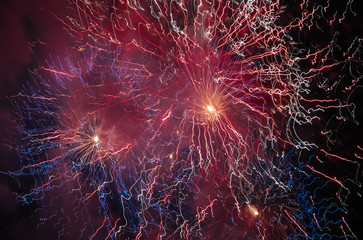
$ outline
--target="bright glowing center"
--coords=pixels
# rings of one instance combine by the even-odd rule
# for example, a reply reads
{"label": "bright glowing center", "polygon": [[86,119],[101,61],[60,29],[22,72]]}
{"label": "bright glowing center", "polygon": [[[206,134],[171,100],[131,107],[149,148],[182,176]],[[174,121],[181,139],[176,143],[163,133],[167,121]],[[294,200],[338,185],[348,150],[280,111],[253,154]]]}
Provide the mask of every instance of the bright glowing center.
{"label": "bright glowing center", "polygon": [[96,135],[93,139],[95,143],[98,143],[99,141],[99,137]]}
{"label": "bright glowing center", "polygon": [[217,111],[216,110],[212,105],[209,105],[206,107],[209,112],[213,114]]}
{"label": "bright glowing center", "polygon": [[257,209],[255,208],[257,207],[255,207],[251,205],[250,204],[249,208],[252,214],[256,217],[260,214],[259,213]]}

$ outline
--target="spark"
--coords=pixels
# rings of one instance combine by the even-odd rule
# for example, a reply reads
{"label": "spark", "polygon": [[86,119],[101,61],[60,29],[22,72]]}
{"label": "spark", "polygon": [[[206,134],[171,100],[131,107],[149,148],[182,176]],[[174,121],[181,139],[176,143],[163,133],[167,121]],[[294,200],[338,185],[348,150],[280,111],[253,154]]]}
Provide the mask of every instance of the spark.
{"label": "spark", "polygon": [[249,208],[252,214],[256,217],[260,214],[259,213],[256,207],[252,205],[249,205]]}
{"label": "spark", "polygon": [[207,105],[206,107],[209,112],[209,113],[214,114],[216,113],[216,111],[215,107],[211,105]]}

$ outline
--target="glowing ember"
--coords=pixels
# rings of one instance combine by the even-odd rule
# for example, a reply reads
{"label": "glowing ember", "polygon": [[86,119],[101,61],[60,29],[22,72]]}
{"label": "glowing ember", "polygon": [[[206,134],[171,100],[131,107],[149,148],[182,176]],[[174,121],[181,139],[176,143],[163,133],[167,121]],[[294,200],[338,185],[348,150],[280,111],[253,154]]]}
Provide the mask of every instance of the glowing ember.
{"label": "glowing ember", "polygon": [[209,105],[206,107],[208,111],[212,114],[216,113],[216,110],[213,106]]}

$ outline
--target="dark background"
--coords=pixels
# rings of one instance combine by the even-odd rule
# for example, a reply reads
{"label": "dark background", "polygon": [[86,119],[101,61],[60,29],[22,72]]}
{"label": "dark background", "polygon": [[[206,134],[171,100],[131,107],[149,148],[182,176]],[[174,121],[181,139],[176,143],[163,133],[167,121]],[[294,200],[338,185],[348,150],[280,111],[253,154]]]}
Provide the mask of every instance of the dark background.
{"label": "dark background", "polygon": [[[17,122],[8,97],[18,94],[24,84],[32,80],[28,71],[42,65],[46,59],[52,56],[64,56],[67,49],[71,46],[71,42],[66,35],[63,24],[50,15],[50,11],[62,18],[66,17],[68,11],[63,0],[4,0],[0,2],[0,124],[0,171],[15,171],[21,167],[16,152],[7,146],[14,137],[13,135],[16,131]],[[16,194],[26,192],[31,187],[32,178],[26,178],[20,185],[15,179],[0,173],[0,239],[52,239],[51,228],[48,233],[39,233],[36,228],[39,221],[39,214],[34,211],[39,206],[35,203],[23,207],[17,203]],[[341,156],[351,156],[356,150],[356,146],[361,143],[362,127],[348,123],[339,132],[343,148]],[[348,221],[359,239],[363,239],[363,231],[361,226],[363,222],[362,211],[363,200],[353,193],[349,203],[348,213],[349,217]],[[359,14],[354,17],[348,15],[348,21],[339,28],[344,38],[339,41],[351,42],[354,37],[358,35],[362,38],[362,32],[363,19],[360,7],[357,3],[353,9]],[[360,88],[353,96],[353,102],[357,103],[356,115],[358,121],[362,122],[363,103],[362,82]],[[332,1],[332,5],[338,10],[345,7],[345,1]],[[362,179],[362,173],[360,169],[358,178]],[[46,43],[46,46],[40,42]],[[324,38],[324,34],[320,37]]]}
{"label": "dark background", "polygon": [[[9,97],[17,94],[27,82],[33,81],[29,71],[42,65],[46,59],[51,56],[63,56],[65,50],[69,44],[65,35],[62,24],[49,13],[49,10],[63,18],[67,11],[63,0],[33,0],[29,1],[25,0],[4,0],[0,2],[0,53],[0,171],[15,171],[21,168],[20,162],[16,152],[8,147],[15,138],[17,121],[10,102]],[[0,239],[56,239],[57,234],[53,234],[50,227],[48,232],[37,230],[37,225],[41,216],[36,210],[39,207],[36,202],[23,206],[17,202],[16,197],[18,193],[29,191],[34,180],[30,177],[20,178],[21,184],[14,178],[0,173]],[[50,45],[46,46],[40,43],[39,40]]]}

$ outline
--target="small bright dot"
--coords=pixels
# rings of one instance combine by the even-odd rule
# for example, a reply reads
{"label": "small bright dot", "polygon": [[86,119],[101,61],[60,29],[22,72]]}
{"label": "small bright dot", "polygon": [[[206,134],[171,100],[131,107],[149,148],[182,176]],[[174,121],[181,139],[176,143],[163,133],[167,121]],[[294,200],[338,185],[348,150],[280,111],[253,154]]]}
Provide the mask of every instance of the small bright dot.
{"label": "small bright dot", "polygon": [[94,142],[98,143],[99,141],[99,137],[97,135],[93,138]]}
{"label": "small bright dot", "polygon": [[258,216],[259,214],[258,210],[256,209],[257,208],[251,205],[249,207],[251,212],[254,216]]}
{"label": "small bright dot", "polygon": [[209,105],[206,107],[209,112],[211,113],[215,113],[216,111],[216,109],[211,105]]}

